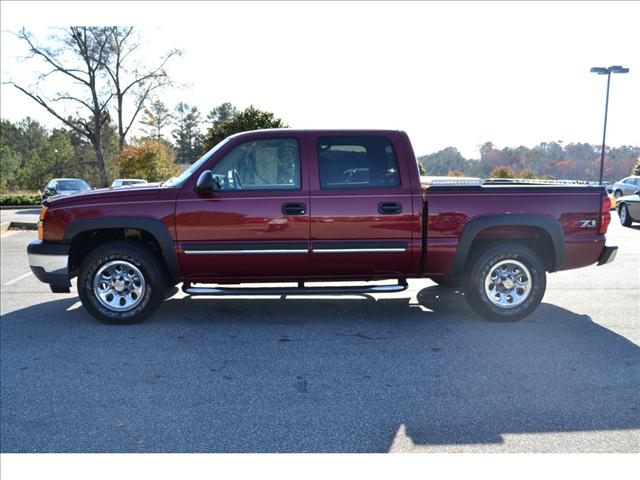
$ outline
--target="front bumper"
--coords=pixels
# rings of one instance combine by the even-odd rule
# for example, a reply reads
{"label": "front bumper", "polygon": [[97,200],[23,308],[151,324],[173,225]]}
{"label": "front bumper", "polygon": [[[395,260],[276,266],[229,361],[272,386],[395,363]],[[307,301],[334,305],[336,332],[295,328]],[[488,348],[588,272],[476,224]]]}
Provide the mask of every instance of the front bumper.
{"label": "front bumper", "polygon": [[616,246],[605,246],[602,251],[598,259],[597,265],[604,265],[612,262],[615,258],[617,253],[618,247]]}
{"label": "front bumper", "polygon": [[48,283],[52,291],[58,293],[69,292],[71,284],[70,283],[68,264],[70,244],[44,242],[40,240],[35,240],[30,243],[27,250],[31,269],[36,278],[44,283]]}

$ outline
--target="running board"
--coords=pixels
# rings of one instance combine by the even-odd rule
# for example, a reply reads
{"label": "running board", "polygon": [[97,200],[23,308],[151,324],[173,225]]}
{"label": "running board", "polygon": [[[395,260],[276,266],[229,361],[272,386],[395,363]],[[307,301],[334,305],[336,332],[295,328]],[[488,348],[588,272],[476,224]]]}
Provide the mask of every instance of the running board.
{"label": "running board", "polygon": [[245,288],[225,287],[193,287],[188,283],[183,284],[182,290],[189,295],[218,296],[233,295],[339,295],[377,293],[391,293],[400,292],[406,290],[408,286],[406,282],[402,281],[396,285],[348,286],[303,287],[303,285],[298,287],[249,287]]}

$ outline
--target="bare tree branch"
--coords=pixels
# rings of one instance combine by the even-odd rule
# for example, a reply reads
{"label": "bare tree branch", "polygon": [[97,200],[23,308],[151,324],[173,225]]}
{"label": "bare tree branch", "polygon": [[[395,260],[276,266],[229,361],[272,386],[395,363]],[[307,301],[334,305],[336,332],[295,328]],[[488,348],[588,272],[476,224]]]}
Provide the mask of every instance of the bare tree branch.
{"label": "bare tree branch", "polygon": [[[52,67],[50,71],[39,75],[35,88],[28,89],[13,82],[8,82],[38,103],[56,118],[75,132],[89,140],[95,151],[102,185],[107,186],[108,182],[104,160],[101,135],[102,128],[109,119],[107,106],[115,93],[105,94],[101,91],[104,80],[103,64],[107,62],[109,54],[108,38],[109,30],[105,28],[71,27],[61,36],[56,39],[61,43],[59,48],[39,46],[28,32],[23,28],[17,36],[28,44],[31,58],[39,58]],[[55,73],[61,73],[67,76],[73,84],[81,86],[86,92],[85,96],[64,91],[49,99],[44,95],[39,93],[39,83]],[[76,118],[66,118],[60,111],[53,108],[52,103],[71,102],[80,104],[89,111],[89,121],[77,113]]]}
{"label": "bare tree branch", "polygon": [[23,28],[17,37],[24,40],[28,43],[31,52],[33,56],[37,56],[43,59],[54,67],[54,70],[65,74],[86,85],[88,85],[86,80],[74,74],[75,72],[87,73],[76,69],[65,69],[54,59],[52,54],[47,50],[43,48],[41,49],[36,47],[27,31]]}
{"label": "bare tree branch", "polygon": [[83,131],[71,122],[66,119],[60,115],[54,110],[38,95],[34,94],[30,92],[24,88],[11,81],[7,82],[3,82],[3,83],[12,85],[19,90],[34,100],[42,106],[53,115],[61,121],[66,125],[81,135],[86,136],[86,132]]}
{"label": "bare tree branch", "polygon": [[[142,109],[151,91],[165,86],[170,83],[165,68],[169,60],[173,57],[181,54],[181,50],[173,50],[167,53],[160,61],[158,66],[143,73],[139,73],[138,68],[133,69],[133,79],[129,81],[123,81],[123,73],[127,72],[125,66],[125,59],[140,46],[139,42],[131,37],[134,31],[134,27],[127,27],[123,29],[118,27],[110,27],[111,56],[107,62],[103,61],[103,66],[114,86],[115,92],[120,152],[124,149],[127,135]],[[140,91],[134,104],[133,112],[127,122],[124,118],[125,99],[135,89]]]}

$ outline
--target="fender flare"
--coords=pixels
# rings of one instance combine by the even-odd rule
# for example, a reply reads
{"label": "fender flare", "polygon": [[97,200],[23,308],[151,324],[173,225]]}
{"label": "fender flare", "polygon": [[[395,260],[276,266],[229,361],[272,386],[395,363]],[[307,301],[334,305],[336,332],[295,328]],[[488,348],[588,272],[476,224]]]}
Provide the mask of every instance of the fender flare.
{"label": "fender flare", "polygon": [[555,218],[542,215],[517,215],[504,214],[502,215],[495,215],[473,219],[466,224],[459,241],[454,262],[454,278],[460,278],[463,274],[465,265],[473,243],[480,232],[488,228],[495,227],[510,226],[533,227],[540,228],[548,234],[551,240],[553,247],[555,260],[552,271],[560,270],[564,262],[564,235],[561,225]]}
{"label": "fender flare", "polygon": [[70,242],[79,234],[87,231],[123,228],[142,230],[153,236],[159,244],[162,255],[166,263],[169,273],[174,281],[181,276],[175,243],[167,225],[159,219],[149,218],[127,217],[101,217],[95,218],[78,220],[70,223],[67,227],[64,234],[64,240]]}

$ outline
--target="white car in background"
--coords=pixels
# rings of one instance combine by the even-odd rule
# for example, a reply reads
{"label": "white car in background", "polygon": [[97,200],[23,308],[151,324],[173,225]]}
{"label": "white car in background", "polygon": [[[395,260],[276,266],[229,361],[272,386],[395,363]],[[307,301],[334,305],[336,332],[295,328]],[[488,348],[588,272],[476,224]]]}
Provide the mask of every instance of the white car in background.
{"label": "white car in background", "polygon": [[145,180],[141,179],[115,179],[111,185],[111,188],[122,187],[141,184],[144,184],[149,183]]}

